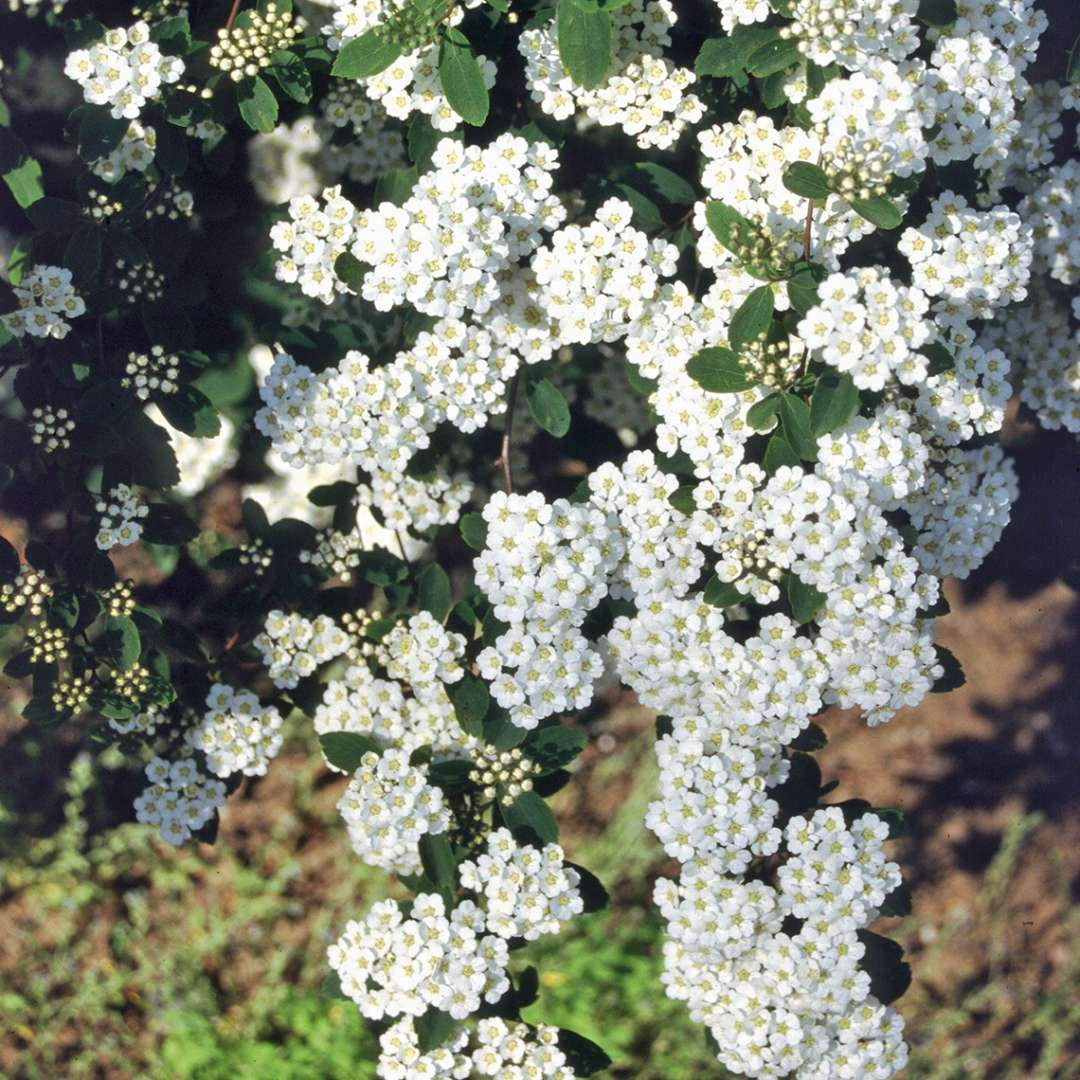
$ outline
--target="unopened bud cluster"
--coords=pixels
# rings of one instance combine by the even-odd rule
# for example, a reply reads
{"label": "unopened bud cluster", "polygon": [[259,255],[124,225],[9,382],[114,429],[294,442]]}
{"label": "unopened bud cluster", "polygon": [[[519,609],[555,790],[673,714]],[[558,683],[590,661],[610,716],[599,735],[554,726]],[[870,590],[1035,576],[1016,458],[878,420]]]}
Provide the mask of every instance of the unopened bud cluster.
{"label": "unopened bud cluster", "polygon": [[47,664],[55,663],[69,656],[67,636],[62,629],[49,627],[43,624],[29,629],[27,633],[27,641],[31,654],[31,662]]}
{"label": "unopened bud cluster", "polygon": [[888,170],[888,157],[884,154],[874,153],[873,140],[864,140],[857,149],[849,140],[842,139],[838,143],[836,150],[823,155],[821,166],[829,181],[831,189],[845,199],[868,199],[887,194],[890,177]]}
{"label": "unopened bud cluster", "polygon": [[30,423],[31,439],[34,444],[42,448],[45,453],[50,453],[59,449],[67,449],[71,446],[69,436],[75,427],[75,423],[70,417],[67,409],[61,408],[54,409],[49,406],[39,406],[31,410]]}
{"label": "unopened bud cluster", "polygon": [[178,391],[179,359],[175,354],[166,354],[162,346],[156,345],[151,347],[149,355],[135,352],[129,354],[122,383],[124,387],[133,389],[137,397],[145,401],[155,392],[170,394]]}
{"label": "unopened bud cluster", "polygon": [[752,220],[753,232],[751,236],[742,236],[732,239],[731,248],[736,257],[750,275],[756,278],[768,280],[779,280],[789,276],[791,265],[791,259],[784,255],[780,246],[775,244],[769,228],[764,224]]}
{"label": "unopened bud cluster", "polygon": [[344,533],[331,528],[319,531],[316,538],[316,547],[314,551],[301,551],[299,557],[301,562],[308,563],[322,570],[331,576],[340,577],[345,583],[352,579],[352,571],[358,567],[360,562],[360,538],[358,532]]}
{"label": "unopened bud cluster", "polygon": [[256,10],[247,11],[248,25],[219,29],[217,43],[210,50],[209,61],[211,65],[228,74],[235,83],[247,76],[254,76],[271,64],[271,57],[274,52],[288,49],[303,29],[303,20],[294,20],[291,12],[278,11],[276,4],[268,3],[264,14]]}
{"label": "unopened bud cluster", "polygon": [[261,575],[269,568],[273,560],[273,555],[263,539],[255,537],[249,543],[242,545],[238,548],[240,565],[251,567],[256,575]]}
{"label": "unopened bud cluster", "polygon": [[439,24],[443,21],[453,4],[452,0],[447,4],[433,4],[429,7],[422,4],[403,3],[390,10],[384,18],[383,28],[388,40],[398,47],[404,55],[408,55],[429,44],[435,40]]}
{"label": "unopened bud cluster", "polygon": [[537,764],[525,757],[520,748],[516,747],[509,750],[501,751],[486,745],[473,756],[475,764],[469,775],[470,781],[481,787],[483,796],[488,801],[497,799],[502,804],[509,804],[523,793],[531,790],[533,786],[532,778],[538,770]]}
{"label": "unopened bud cluster", "polygon": [[360,609],[354,613],[346,613],[342,615],[340,621],[352,641],[348,654],[353,660],[374,655],[377,648],[377,643],[367,637],[367,630],[371,623],[375,621],[375,616],[366,609]]}
{"label": "unopened bud cluster", "polygon": [[129,671],[112,672],[113,684],[113,690],[120,696],[132,701],[137,701],[150,690],[150,670],[141,665],[135,665]]}
{"label": "unopened bud cluster", "polygon": [[164,295],[165,279],[164,275],[154,269],[153,265],[149,262],[137,265],[129,265],[119,257],[116,261],[116,268],[118,275],[116,283],[118,289],[125,294],[125,299],[132,304],[140,302],[151,302],[163,299]]}
{"label": "unopened bud cluster", "polygon": [[59,709],[80,710],[88,703],[92,693],[91,674],[88,670],[83,676],[73,675],[69,678],[58,683],[54,689],[52,696],[53,705]]}
{"label": "unopened bud cluster", "polygon": [[777,389],[788,386],[797,376],[799,368],[799,358],[791,356],[789,340],[785,338],[774,342],[767,341],[767,335],[763,331],[756,340],[745,345],[740,355],[741,364],[748,378],[770,389]]}
{"label": "unopened bud cluster", "polygon": [[125,617],[131,615],[135,608],[136,604],[133,593],[133,582],[126,580],[117,582],[102,595],[107,615],[114,617]]}
{"label": "unopened bud cluster", "polygon": [[171,180],[147,211],[149,216],[164,217],[168,220],[175,221],[182,217],[187,218],[192,217],[194,209],[194,198],[191,192],[181,188],[175,180]]}
{"label": "unopened bud cluster", "polygon": [[94,189],[88,193],[89,204],[87,211],[90,217],[96,221],[104,221],[123,211],[123,203],[111,193]]}
{"label": "unopened bud cluster", "polygon": [[0,602],[7,613],[16,613],[25,608],[26,612],[32,616],[40,616],[44,605],[54,591],[40,572],[30,567],[23,567],[12,583],[4,584],[0,590]]}

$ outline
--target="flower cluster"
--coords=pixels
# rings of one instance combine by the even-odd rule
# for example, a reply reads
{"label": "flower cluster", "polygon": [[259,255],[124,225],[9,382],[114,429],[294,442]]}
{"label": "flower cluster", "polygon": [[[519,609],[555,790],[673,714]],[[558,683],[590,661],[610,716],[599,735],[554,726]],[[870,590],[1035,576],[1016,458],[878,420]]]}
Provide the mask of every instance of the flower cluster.
{"label": "flower cluster", "polygon": [[613,61],[608,76],[597,88],[587,90],[575,84],[560,58],[555,21],[524,31],[519,46],[526,62],[526,79],[531,95],[544,112],[561,121],[577,114],[580,127],[596,124],[619,127],[642,147],[672,147],[687,126],[700,121],[706,107],[697,96],[686,91],[697,79],[692,71],[676,66],[663,56],[663,47],[671,43],[671,29],[677,19],[670,0],[647,3],[643,0],[632,0],[613,11],[612,42]]}
{"label": "flower cluster", "polygon": [[129,170],[144,173],[154,161],[157,147],[157,138],[155,128],[133,120],[129,125],[118,146],[108,154],[91,163],[91,169],[95,175],[111,184],[121,179]]}
{"label": "flower cluster", "polygon": [[25,274],[13,290],[19,306],[17,310],[0,316],[0,322],[13,336],[22,337],[27,334],[34,337],[63,339],[72,328],[67,320],[83,314],[86,309],[85,302],[72,285],[72,272],[65,268],[38,264]]}
{"label": "flower cluster", "polygon": [[184,72],[184,63],[180,58],[163,55],[157,45],[150,40],[150,28],[145,21],[137,21],[130,27],[107,30],[103,40],[86,49],[77,49],[67,56],[64,72],[82,87],[86,101],[91,104],[111,106],[111,116],[135,121],[146,104],[159,98],[164,85],[176,83]]}
{"label": "flower cluster", "polygon": [[149,354],[130,352],[125,367],[125,374],[121,381],[123,386],[133,389],[137,397],[144,401],[148,400],[152,393],[172,394],[178,390],[179,366],[179,358],[173,354],[167,354],[162,346],[154,344],[151,348]]}
{"label": "flower cluster", "polygon": [[216,776],[224,778],[238,772],[248,776],[265,776],[270,761],[279,751],[283,741],[281,731],[282,719],[276,707],[262,705],[252,692],[217,683],[211,687],[206,700],[207,710],[198,724],[189,730],[188,739],[191,745],[205,754],[208,770]]}
{"label": "flower cluster", "polygon": [[95,509],[101,516],[95,542],[100,550],[107,551],[116,546],[128,546],[138,541],[142,533],[141,519],[147,516],[149,508],[128,484],[120,484],[105,493],[103,498],[96,502]]}
{"label": "flower cluster", "polygon": [[300,679],[313,673],[319,665],[345,653],[350,647],[349,636],[327,615],[318,615],[312,621],[295,612],[289,613],[273,609],[267,616],[263,631],[254,638],[252,643],[259,652],[274,684],[282,688],[294,688]]}
{"label": "flower cluster", "polygon": [[578,889],[580,875],[573,869],[565,866],[563,849],[556,844],[549,844],[541,849],[518,845],[509,830],[501,829],[489,834],[486,851],[475,860],[464,861],[459,866],[461,885],[482,895],[487,931],[507,939],[519,937],[532,941],[543,934],[559,932],[562,923],[583,911],[583,902]]}
{"label": "flower cluster", "polygon": [[402,875],[418,873],[422,868],[417,843],[422,835],[444,833],[452,821],[440,790],[428,784],[422,770],[409,764],[409,756],[404,750],[389,748],[379,754],[367,752],[337,805],[346,824],[353,849],[366,864]]}
{"label": "flower cluster", "polygon": [[507,976],[508,948],[505,940],[493,934],[484,935],[485,914],[470,901],[460,902],[448,915],[441,895],[420,893],[406,918],[396,900],[377,901],[363,921],[349,920],[343,935],[327,949],[330,966],[337,972],[343,992],[359,1006],[362,1015],[374,1020],[404,1016],[418,1017],[433,1008],[461,1020],[478,1009],[482,1002],[495,1002],[510,988]]}
{"label": "flower cluster", "polygon": [[162,839],[177,847],[209,822],[219,807],[224,804],[226,790],[225,783],[201,773],[193,757],[182,757],[173,761],[155,756],[146,767],[145,772],[150,783],[135,800],[136,819],[140,822],[158,827]]}
{"label": "flower cluster", "polygon": [[34,445],[40,446],[45,453],[49,453],[70,447],[70,436],[76,425],[66,409],[62,407],[53,408],[47,405],[34,407],[31,411],[31,439]]}
{"label": "flower cluster", "polygon": [[45,605],[53,594],[53,590],[42,571],[24,565],[19,570],[13,582],[0,585],[0,604],[8,614],[21,614],[23,608],[27,614],[36,617],[41,615]]}
{"label": "flower cluster", "polygon": [[270,0],[262,10],[252,9],[245,13],[244,23],[218,29],[217,41],[210,49],[208,60],[210,65],[228,74],[232,81],[238,82],[245,77],[256,76],[263,69],[270,66],[275,52],[288,50],[304,28],[303,19],[294,19],[291,10],[278,11],[277,4]]}

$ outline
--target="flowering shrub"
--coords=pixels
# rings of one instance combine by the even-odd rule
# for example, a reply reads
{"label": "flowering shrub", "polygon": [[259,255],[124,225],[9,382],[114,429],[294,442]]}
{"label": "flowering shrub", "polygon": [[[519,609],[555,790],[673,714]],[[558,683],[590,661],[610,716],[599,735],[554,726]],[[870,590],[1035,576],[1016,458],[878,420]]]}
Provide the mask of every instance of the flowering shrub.
{"label": "flowering shrub", "polygon": [[0,479],[21,543],[0,542],[0,616],[12,646],[4,674],[26,681],[25,721],[118,745],[145,780],[131,813],[171,843],[215,840],[219,812],[244,778],[264,775],[292,725],[313,724],[328,767],[344,774],[342,848],[398,878],[414,899],[382,901],[341,928],[327,955],[335,986],[376,1028],[382,1077],[585,1077],[608,1064],[603,1049],[573,1032],[522,1022],[539,977],[513,954],[608,901],[602,882],[566,857],[550,805],[590,738],[586,710],[618,683],[655,712],[660,782],[646,821],[672,862],[654,897],[667,923],[664,988],[704,1025],[724,1068],[751,1077],[893,1077],[907,1061],[901,1018],[893,1006],[911,977],[898,946],[869,927],[910,907],[887,843],[904,828],[900,813],[855,799],[834,803],[812,755],[827,739],[815,718],[834,703],[878,724],[963,680],[957,660],[933,641],[944,576],[969,576],[998,540],[1017,494],[1016,474],[996,440],[1013,394],[1045,426],[1080,432],[1080,304],[1065,291],[1080,278],[1079,163],[1068,158],[1080,97],[1080,61],[1063,85],[1026,79],[1048,20],[1029,0],[699,0],[522,0],[279,0],[223,10],[168,0],[145,9],[56,0],[17,7],[67,118],[52,134],[22,120],[30,53],[11,72],[13,109],[0,109],[0,172],[23,213],[2,292]]}

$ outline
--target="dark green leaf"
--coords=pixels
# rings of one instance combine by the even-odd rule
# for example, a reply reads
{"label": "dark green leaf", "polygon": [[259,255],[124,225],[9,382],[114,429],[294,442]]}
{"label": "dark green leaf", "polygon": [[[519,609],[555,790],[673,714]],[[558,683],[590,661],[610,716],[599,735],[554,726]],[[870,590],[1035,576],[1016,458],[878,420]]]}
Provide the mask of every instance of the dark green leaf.
{"label": "dark green leaf", "polygon": [[670,494],[668,498],[669,503],[683,514],[690,515],[697,509],[694,493],[696,484],[682,485]]}
{"label": "dark green leaf", "polygon": [[393,168],[384,172],[376,183],[374,201],[377,204],[385,201],[400,206],[409,198],[418,178],[417,170],[413,167],[407,168]]}
{"label": "dark green leaf", "polygon": [[818,724],[811,722],[796,738],[790,745],[793,749],[806,752],[813,752],[827,746],[828,738],[825,732]]}
{"label": "dark green leaf", "polygon": [[430,563],[419,575],[417,581],[418,603],[419,608],[430,613],[440,622],[444,622],[451,608],[451,584],[446,572],[438,563]]}
{"label": "dark green leaf", "polygon": [[469,546],[475,550],[482,550],[486,546],[487,524],[480,512],[471,512],[462,516],[459,523],[459,527],[462,537]]}
{"label": "dark green leaf", "polygon": [[172,448],[166,431],[143,414],[138,412],[127,415],[122,429],[127,440],[127,458],[130,466],[132,482],[149,488],[167,488],[179,483],[180,476],[175,453]]}
{"label": "dark green leaf", "polygon": [[911,984],[911,968],[903,959],[902,946],[890,939],[867,930],[858,930],[857,936],[866,949],[859,966],[870,975],[870,992],[883,1004],[890,1004],[902,995]]}
{"label": "dark green leaf", "polygon": [[79,620],[80,603],[78,595],[71,589],[64,588],[57,590],[49,604],[48,611],[48,619],[49,625],[57,628],[69,630],[74,629]]}
{"label": "dark green leaf", "polygon": [[102,265],[103,247],[102,229],[87,223],[74,231],[65,247],[63,262],[66,267],[71,270],[75,281],[85,289],[98,274]]}
{"label": "dark green leaf", "polygon": [[783,182],[786,188],[794,194],[821,202],[827,199],[831,191],[828,178],[821,167],[806,161],[798,161],[789,165],[783,176]]}
{"label": "dark green leaf", "polygon": [[559,1029],[557,1045],[566,1057],[566,1064],[575,1076],[590,1076],[611,1065],[611,1059],[600,1046],[576,1032],[566,1029]]}
{"label": "dark green leaf", "polygon": [[801,62],[802,58],[795,37],[777,38],[760,46],[751,53],[745,64],[749,73],[758,78],[765,78],[781,72]]}
{"label": "dark green leaf", "polygon": [[508,828],[517,836],[518,830],[522,830],[526,841],[532,840],[529,830],[545,843],[557,843],[559,830],[555,817],[547,803],[533,792],[524,792],[511,805],[502,809],[502,815]]}
{"label": "dark green leaf", "polygon": [[735,78],[742,76],[749,58],[757,49],[770,42],[778,40],[778,27],[740,26],[730,36],[709,39],[704,42],[695,62],[695,70],[698,75]]}
{"label": "dark green leaf", "polygon": [[4,537],[0,535],[0,583],[8,583],[13,582],[19,571],[20,563],[18,553],[12,544]]}
{"label": "dark green leaf", "polygon": [[630,204],[633,214],[634,224],[641,230],[648,233],[652,233],[664,228],[665,224],[662,214],[656,204],[640,191],[626,183],[618,182],[613,185],[620,197]]}
{"label": "dark green leaf", "polygon": [[278,104],[276,98],[267,83],[259,76],[247,77],[238,84],[237,97],[240,114],[250,129],[263,133],[268,133],[274,130],[278,115]]}
{"label": "dark green leaf", "polygon": [[721,582],[715,573],[707,581],[703,594],[704,601],[714,607],[725,608],[742,603],[748,598],[732,584]]}
{"label": "dark green leaf", "polygon": [[779,410],[782,430],[784,437],[793,450],[805,461],[815,461],[817,454],[817,441],[812,431],[810,409],[802,399],[792,393],[784,393],[781,398]]}
{"label": "dark green leaf", "polygon": [[770,437],[764,456],[763,465],[767,475],[774,475],[778,469],[784,466],[798,466],[802,464],[801,460],[781,434],[777,433]]}
{"label": "dark green leaf", "polygon": [[455,29],[449,29],[440,45],[438,73],[441,87],[449,105],[471,126],[481,126],[487,120],[490,105],[488,92],[482,69],[473,52],[471,45],[461,32]]}
{"label": "dark green leaf", "polygon": [[849,204],[859,215],[879,228],[886,230],[894,230],[902,224],[903,218],[899,209],[893,201],[885,196],[875,196],[868,199],[848,199]]}
{"label": "dark green leaf", "polygon": [[636,162],[630,171],[645,182],[666,202],[676,205],[691,205],[697,200],[697,195],[693,187],[682,177],[668,168],[652,162]]}
{"label": "dark green leaf", "polygon": [[688,362],[687,372],[691,378],[707,391],[719,393],[739,392],[750,388],[753,384],[744,371],[737,355],[730,349],[722,347],[712,347],[701,350]]}
{"label": "dark green leaf", "polygon": [[44,232],[65,234],[87,225],[87,219],[79,203],[46,195],[38,200],[26,210],[27,216],[37,229]]}
{"label": "dark green leaf", "polygon": [[578,887],[584,903],[584,913],[590,913],[601,910],[607,907],[610,901],[609,894],[600,880],[590,871],[581,865],[567,861],[565,865],[578,873],[580,880]]}
{"label": "dark green leaf", "polygon": [[360,766],[363,756],[369,752],[379,753],[380,747],[370,736],[352,732],[339,731],[322,734],[319,739],[321,748],[326,759],[330,764],[347,773],[353,773]]}
{"label": "dark green leaf", "polygon": [[887,895],[880,909],[880,915],[887,917],[905,917],[912,914],[912,897],[909,887],[902,882]]}
{"label": "dark green leaf", "polygon": [[418,845],[421,861],[425,874],[437,888],[453,888],[456,863],[451,846],[445,835],[433,835],[428,833],[420,838]]}
{"label": "dark green leaf", "polygon": [[797,623],[802,624],[811,621],[827,600],[827,596],[814,587],[803,583],[794,573],[787,573],[786,591],[793,618]]}
{"label": "dark green leaf", "polygon": [[540,766],[543,772],[552,772],[568,764],[576,758],[584,748],[587,742],[587,737],[581,729],[560,724],[548,727],[535,729],[528,734],[521,745],[523,752]]}
{"label": "dark green leaf", "polygon": [[482,724],[490,706],[490,696],[486,683],[475,677],[467,675],[458,682],[447,686],[447,692],[454,707],[458,722],[467,733],[480,737],[484,733]]}
{"label": "dark green leaf", "polygon": [[269,71],[285,94],[300,103],[307,103],[312,97],[312,84],[311,77],[304,62],[294,53],[287,51],[279,51],[273,54]]}
{"label": "dark green leaf", "polygon": [[548,379],[533,379],[528,382],[526,393],[529,411],[543,429],[555,437],[563,437],[570,429],[570,416],[569,407],[563,394]]}
{"label": "dark green leaf", "polygon": [[210,401],[201,391],[191,385],[181,385],[172,393],[155,395],[155,401],[167,421],[175,428],[189,435],[202,438],[216,436],[220,430],[220,421],[217,413]]}
{"label": "dark green leaf", "polygon": [[946,693],[959,688],[966,683],[966,677],[959,661],[951,651],[942,645],[935,645],[938,661],[944,669],[944,673],[937,679],[932,688],[931,693]]}
{"label": "dark green leaf", "polygon": [[764,285],[753,290],[746,298],[732,316],[729,332],[729,343],[734,351],[739,351],[746,345],[759,339],[762,335],[766,334],[771,323],[774,309],[774,295],[770,286]]}
{"label": "dark green leaf", "polygon": [[925,24],[934,27],[948,27],[958,19],[958,12],[956,0],[920,0],[917,11],[917,18]]}
{"label": "dark green leaf", "polygon": [[607,11],[593,10],[575,0],[559,0],[556,18],[559,55],[568,73],[576,84],[586,89],[593,89],[605,81],[611,63],[612,51],[612,33],[611,16]]}
{"label": "dark green leaf", "polygon": [[812,393],[810,407],[810,428],[813,436],[818,437],[838,430],[844,427],[858,411],[860,402],[858,390],[848,374],[828,370],[820,376]]}
{"label": "dark green leaf", "polygon": [[1065,81],[1070,84],[1075,85],[1080,85],[1080,36],[1074,42],[1069,54],[1066,66],[1065,75]]}
{"label": "dark green leaf", "polygon": [[767,432],[775,426],[781,396],[777,393],[772,393],[757,402],[747,411],[746,422],[753,429],[760,432]]}
{"label": "dark green leaf", "polygon": [[928,358],[927,375],[931,377],[943,374],[950,371],[955,370],[956,362],[954,357],[946,347],[938,343],[930,343],[918,351]]}
{"label": "dark green leaf", "polygon": [[376,27],[345,43],[342,47],[331,69],[331,74],[342,78],[355,79],[367,78],[381,72],[391,65],[401,54],[401,49],[387,38],[383,29]]}
{"label": "dark green leaf", "polygon": [[445,1044],[457,1029],[459,1023],[447,1014],[436,1010],[429,1010],[414,1021],[414,1028],[416,1032],[418,1047],[421,1054],[427,1054]]}
{"label": "dark green leaf", "polygon": [[108,616],[105,621],[103,633],[101,637],[101,651],[115,668],[126,671],[131,669],[138,662],[141,652],[141,641],[138,629],[132,619],[122,616]]}
{"label": "dark green leaf", "polygon": [[828,276],[825,268],[816,263],[806,262],[799,262],[795,266],[787,283],[788,295],[794,310],[804,316],[818,301],[818,285]]}

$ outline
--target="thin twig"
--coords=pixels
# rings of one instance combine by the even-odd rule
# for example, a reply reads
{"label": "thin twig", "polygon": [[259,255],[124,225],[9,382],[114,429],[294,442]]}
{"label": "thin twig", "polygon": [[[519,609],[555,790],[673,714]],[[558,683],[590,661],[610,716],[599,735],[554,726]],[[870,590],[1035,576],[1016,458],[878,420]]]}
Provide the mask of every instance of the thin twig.
{"label": "thin twig", "polygon": [[510,457],[510,448],[512,433],[513,418],[520,377],[520,367],[512,379],[509,389],[506,415],[501,445],[501,452],[496,464],[501,464],[507,494],[511,494],[513,490]]}
{"label": "thin twig", "polygon": [[804,261],[809,261],[811,249],[814,202],[813,198],[808,200],[803,240],[803,257]]}
{"label": "thin twig", "polygon": [[410,568],[412,564],[407,553],[406,548],[402,534],[400,530],[395,530],[395,534],[403,560]]}
{"label": "thin twig", "polygon": [[240,4],[240,0],[233,0],[232,6],[224,27],[226,31],[230,30],[236,17],[237,16]]}

